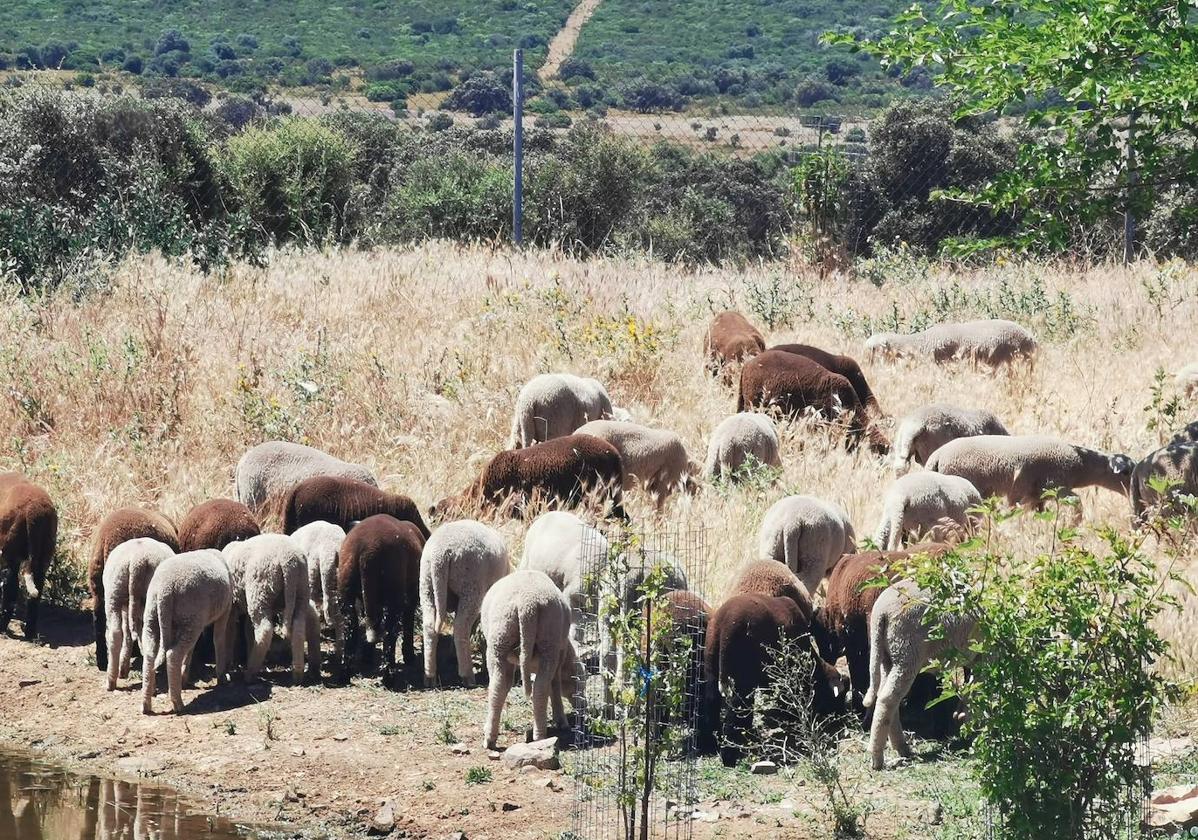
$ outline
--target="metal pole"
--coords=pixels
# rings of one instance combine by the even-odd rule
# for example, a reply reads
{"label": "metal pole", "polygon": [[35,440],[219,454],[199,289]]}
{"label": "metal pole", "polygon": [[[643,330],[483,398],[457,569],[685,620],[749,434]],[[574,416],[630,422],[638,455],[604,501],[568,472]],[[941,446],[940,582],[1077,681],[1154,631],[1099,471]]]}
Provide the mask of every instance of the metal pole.
{"label": "metal pole", "polygon": [[1134,146],[1134,139],[1137,114],[1134,110],[1129,116],[1127,132],[1126,151],[1127,191],[1124,219],[1124,238],[1123,259],[1124,265],[1130,264],[1134,258],[1136,227],[1133,204],[1135,189],[1138,184],[1138,176]]}
{"label": "metal pole", "polygon": [[513,241],[516,246],[522,246],[523,156],[522,116],[524,100],[523,71],[523,50],[517,48],[514,52],[513,75],[513,96],[514,134],[513,142],[514,160],[513,209]]}

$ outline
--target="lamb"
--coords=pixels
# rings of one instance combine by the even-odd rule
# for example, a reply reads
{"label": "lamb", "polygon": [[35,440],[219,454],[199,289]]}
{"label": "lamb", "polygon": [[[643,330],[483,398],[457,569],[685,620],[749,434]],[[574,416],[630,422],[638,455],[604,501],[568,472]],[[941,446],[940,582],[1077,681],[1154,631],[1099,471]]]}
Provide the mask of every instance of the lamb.
{"label": "lamb", "polygon": [[107,671],[109,663],[107,657],[105,596],[103,578],[106,562],[112,550],[125,541],[140,538],[153,539],[170,547],[173,552],[178,552],[179,546],[176,529],[169,519],[156,512],[133,507],[126,507],[114,511],[102,520],[95,533],[93,540],[93,550],[88,567],[88,583],[93,603],[93,626],[95,637],[95,658],[97,666],[102,672]]}
{"label": "lamb", "polygon": [[166,661],[168,686],[174,713],[183,713],[181,690],[189,671],[192,651],[203,629],[209,625],[213,625],[216,647],[218,685],[224,683],[226,670],[226,641],[227,619],[233,600],[233,585],[230,572],[221,553],[212,549],[169,556],[160,563],[147,588],[141,642],[144,660],[143,673],[143,713],[152,715],[157,669]]}
{"label": "lamb", "polygon": [[622,503],[623,467],[618,450],[609,443],[589,435],[569,435],[520,449],[502,451],[494,456],[476,480],[463,493],[441,500],[430,510],[433,520],[495,508],[506,508],[517,517],[524,516],[530,504],[539,499],[566,506],[578,506],[588,494],[597,493],[606,497],[613,517],[626,518]]}
{"label": "lamb", "polygon": [[503,538],[497,531],[477,521],[464,520],[443,525],[425,544],[420,561],[420,601],[423,620],[424,639],[425,685],[431,687],[437,684],[437,648],[440,632],[446,623],[449,611],[454,610],[453,632],[459,673],[464,686],[472,687],[475,683],[470,637],[478,623],[483,599],[488,589],[511,571],[508,550]]}
{"label": "lamb", "polygon": [[[1142,524],[1146,521],[1148,512],[1154,508],[1168,516],[1184,510],[1177,503],[1177,497],[1182,494],[1191,495],[1198,494],[1198,442],[1181,442],[1168,445],[1149,454],[1134,467],[1131,483],[1131,500],[1135,524]],[[1163,495],[1152,486],[1154,479],[1167,481],[1171,485]]]}
{"label": "lamb", "polygon": [[1037,341],[1031,333],[1017,323],[1007,320],[991,319],[954,323],[940,324],[914,334],[881,333],[873,335],[866,341],[865,348],[870,358],[931,358],[938,364],[964,358],[976,366],[982,364],[994,369],[1022,360],[1031,366],[1038,349]]}
{"label": "lamb", "polygon": [[736,481],[743,477],[745,469],[753,463],[777,468],[781,467],[777,430],[772,420],[765,414],[750,412],[741,412],[726,418],[716,428],[710,440],[703,474],[710,479],[720,481]]}
{"label": "lamb", "polygon": [[834,354],[810,345],[798,344],[782,344],[769,348],[773,350],[787,352],[805,357],[817,363],[829,371],[842,376],[850,382],[860,402],[870,414],[878,415],[882,413],[877,400],[857,361],[849,356]]}
{"label": "lamb", "polygon": [[[252,640],[249,644],[245,674],[246,681],[254,680],[261,670],[275,634],[290,641],[292,658],[292,680],[297,685],[304,677],[304,647],[307,642],[307,662],[310,676],[318,679],[320,671],[319,631],[316,614],[309,601],[307,566],[303,551],[290,537],[276,534],[262,534],[243,541],[231,543],[223,550],[233,584],[235,606],[230,612],[230,637],[234,628],[234,614],[247,616]],[[215,638],[219,657],[221,642]]]}
{"label": "lamb", "polygon": [[996,415],[986,410],[966,409],[939,403],[922,407],[906,415],[899,423],[894,443],[892,462],[897,472],[906,472],[912,459],[922,466],[935,450],[954,439],[983,435],[1010,435]]}
{"label": "lamb", "polygon": [[222,550],[231,542],[247,540],[261,533],[259,523],[246,505],[228,499],[214,499],[202,503],[192,508],[180,523],[178,531],[180,551],[186,552],[208,548]]}
{"label": "lamb", "polygon": [[873,423],[850,381],[804,356],[777,350],[767,350],[746,363],[742,369],[737,410],[741,412],[754,407],[779,409],[784,416],[795,417],[811,411],[830,423],[844,423],[846,430],[846,444],[851,449],[855,448],[863,437],[868,439],[871,451],[881,455],[888,451],[889,443],[881,429]]}
{"label": "lamb", "polygon": [[1108,454],[1046,436],[1005,436],[981,435],[954,440],[937,449],[928,459],[926,466],[932,472],[960,476],[970,481],[985,499],[994,496],[1005,497],[1010,505],[1024,504],[1041,511],[1045,492],[1052,489],[1060,490],[1063,495],[1073,495],[1077,488],[1096,485],[1124,495],[1128,492],[1135,462],[1124,454]]}
{"label": "lamb", "polygon": [[[291,536],[304,554],[307,562],[309,586],[309,598],[321,621],[332,628],[342,627],[337,618],[340,614],[337,586],[337,570],[340,547],[346,536],[345,530],[339,526],[328,522],[316,521],[297,529]],[[344,637],[339,635],[336,639],[336,661],[340,661]]]}
{"label": "lamb", "polygon": [[1187,399],[1191,399],[1198,395],[1198,363],[1192,363],[1181,368],[1175,375],[1175,386],[1184,393]]}
{"label": "lamb", "polygon": [[347,643],[341,670],[343,680],[353,675],[355,660],[362,649],[358,639],[359,624],[356,605],[361,601],[366,644],[372,647],[381,637],[383,652],[383,685],[394,686],[396,677],[396,645],[402,632],[402,651],[404,666],[411,666],[415,661],[413,637],[416,611],[419,601],[419,586],[421,555],[425,545],[424,534],[410,521],[402,521],[386,514],[378,514],[367,518],[349,531],[341,547],[337,583]]}
{"label": "lamb", "polygon": [[870,747],[873,770],[883,770],[886,738],[901,757],[909,758],[913,754],[905,739],[898,708],[910,691],[917,677],[931,661],[950,651],[966,651],[977,622],[966,616],[948,616],[940,628],[928,628],[924,621],[928,606],[929,593],[918,588],[912,581],[902,580],[890,586],[879,596],[870,614],[870,685],[862,704],[873,711],[870,733]]}
{"label": "lamb", "polygon": [[943,542],[954,536],[967,536],[973,532],[974,524],[969,511],[982,503],[982,496],[970,481],[958,476],[925,471],[901,477],[892,484],[884,497],[882,517],[873,541],[880,548],[893,551],[902,548],[910,537],[929,536],[933,541]]}
{"label": "lamb", "polygon": [[283,441],[269,441],[253,447],[242,456],[235,469],[236,500],[248,507],[256,516],[263,515],[273,503],[280,503],[292,489],[304,480],[318,476],[331,476],[345,478],[377,486],[377,481],[371,470],[362,465],[343,461],[318,449],[300,444]]}
{"label": "lamb", "polygon": [[0,555],[7,569],[0,609],[0,633],[6,632],[15,610],[19,587],[22,583],[27,597],[24,637],[31,640],[37,637],[40,602],[46,575],[55,556],[58,524],[57,511],[48,493],[16,472],[0,473]]}
{"label": "lamb", "polygon": [[348,532],[352,524],[377,514],[387,514],[399,520],[413,522],[425,540],[431,535],[414,501],[405,495],[388,493],[374,486],[355,479],[329,476],[317,476],[303,481],[294,487],[288,495],[284,504],[283,532],[290,535],[301,527],[315,521],[325,521],[336,525]]}
{"label": "lamb", "polygon": [[[708,622],[704,658],[704,714],[699,733],[700,748],[709,749],[714,745],[715,733],[722,731],[723,738],[719,751],[722,764],[731,767],[739,762],[746,732],[752,723],[752,700],[757,689],[766,685],[765,669],[782,642],[799,642],[810,630],[809,618],[795,601],[788,597],[771,597],[759,594],[736,594],[727,599],[713,614]],[[819,717],[843,712],[844,681],[833,667],[816,656],[810,684],[812,712]]]}
{"label": "lamb", "polygon": [[809,496],[788,496],[778,501],[766,512],[758,535],[758,555],[760,559],[781,561],[799,578],[808,594],[814,594],[822,581],[842,555],[856,552],[855,531],[844,510],[837,505]]}
{"label": "lamb", "polygon": [[523,386],[517,397],[508,449],[518,449],[572,434],[588,421],[613,418],[613,407],[606,389],[597,380],[564,373],[552,373],[537,375]]}
{"label": "lamb", "polygon": [[729,310],[716,314],[704,337],[704,352],[708,359],[707,368],[713,374],[717,374],[731,362],[739,363],[760,353],[765,350],[765,342],[761,333],[739,312]]}
{"label": "lamb", "polygon": [[483,599],[480,623],[485,640],[489,678],[487,711],[483,729],[485,748],[496,749],[502,710],[513,683],[515,667],[519,664],[525,693],[531,698],[533,710],[533,741],[546,738],[549,730],[548,705],[552,704],[554,727],[564,729],[567,725],[563,700],[564,695],[576,696],[577,667],[573,647],[568,637],[572,614],[567,600],[545,573],[534,570],[519,569],[496,582]]}
{"label": "lamb", "polygon": [[109,692],[115,690],[118,679],[127,677],[130,669],[133,643],[142,633],[147,590],[152,576],[162,561],[176,553],[169,545],[150,538],[138,538],[120,543],[110,554],[103,570],[108,662],[106,687]]}
{"label": "lamb", "polygon": [[681,438],[673,432],[650,428],[636,423],[611,420],[590,421],[578,429],[576,434],[593,436],[611,443],[620,454],[624,472],[623,490],[628,490],[637,482],[645,489],[660,510],[666,498],[678,489],[692,495],[699,489],[696,479],[700,471],[698,465],[691,460]]}

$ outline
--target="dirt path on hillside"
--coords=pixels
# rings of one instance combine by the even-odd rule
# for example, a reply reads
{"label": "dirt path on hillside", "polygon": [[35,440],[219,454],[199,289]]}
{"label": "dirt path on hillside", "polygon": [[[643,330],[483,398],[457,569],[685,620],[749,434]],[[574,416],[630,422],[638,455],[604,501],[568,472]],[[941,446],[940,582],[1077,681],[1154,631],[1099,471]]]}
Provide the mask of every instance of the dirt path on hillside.
{"label": "dirt path on hillside", "polygon": [[571,13],[562,29],[553,37],[548,46],[546,60],[538,70],[538,77],[543,82],[557,77],[561,64],[572,55],[581,30],[600,4],[601,0],[581,0]]}

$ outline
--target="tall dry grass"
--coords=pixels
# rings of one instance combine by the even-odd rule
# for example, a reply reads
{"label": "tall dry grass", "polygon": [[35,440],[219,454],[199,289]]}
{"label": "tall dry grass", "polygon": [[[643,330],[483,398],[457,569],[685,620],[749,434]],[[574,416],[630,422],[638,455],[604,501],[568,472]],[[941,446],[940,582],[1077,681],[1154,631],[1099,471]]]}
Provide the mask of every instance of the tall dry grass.
{"label": "tall dry grass", "polygon": [[[536,372],[564,370],[598,376],[639,421],[678,431],[701,461],[709,432],[736,406],[733,392],[704,374],[700,340],[712,310],[735,305],[759,323],[773,321],[769,341],[801,341],[856,355],[869,330],[991,314],[1018,319],[1039,334],[1043,348],[1033,373],[1011,378],[960,367],[862,363],[884,410],[894,418],[930,400],[991,408],[1017,433],[1044,432],[1093,447],[1143,456],[1170,430],[1150,428],[1150,418],[1184,426],[1198,406],[1169,412],[1170,382],[1152,410],[1154,374],[1198,359],[1198,272],[1146,262],[1128,269],[1012,264],[962,272],[895,257],[875,261],[857,276],[820,280],[778,265],[689,271],[656,262],[624,259],[577,261],[555,254],[429,244],[411,250],[278,254],[265,269],[242,264],[211,276],[159,258],[133,258],[114,271],[108,292],[31,298],[7,292],[0,320],[0,467],[22,469],[51,489],[62,515],[63,562],[81,568],[90,534],[105,512],[130,502],[154,505],[176,518],[200,500],[232,494],[232,468],[245,448],[269,438],[296,439],[374,467],[385,484],[428,504],[462,487],[506,440],[514,398],[520,385]],[[735,566],[754,552],[756,528],[766,508],[784,493],[805,493],[835,500],[847,508],[861,538],[873,533],[890,470],[864,452],[850,454],[819,428],[797,423],[783,429],[784,474],[777,486],[705,491],[666,509],[669,527],[706,527],[713,564],[706,594],[718,596]],[[1198,608],[1191,597],[1184,613],[1165,622],[1183,670],[1198,662]],[[1092,490],[1082,494],[1087,523],[1128,527],[1129,504],[1115,494]],[[1003,540],[1020,552],[1045,547],[1050,526],[1023,518],[1004,526]],[[517,557],[523,525],[503,523]],[[651,516],[649,500],[632,498],[634,516]]]}

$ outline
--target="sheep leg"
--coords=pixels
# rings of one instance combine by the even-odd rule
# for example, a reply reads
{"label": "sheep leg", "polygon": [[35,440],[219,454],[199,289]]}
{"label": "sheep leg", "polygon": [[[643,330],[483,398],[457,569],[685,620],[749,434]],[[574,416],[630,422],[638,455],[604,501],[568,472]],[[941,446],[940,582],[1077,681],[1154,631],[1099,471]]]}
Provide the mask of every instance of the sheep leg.
{"label": "sheep leg", "polygon": [[342,681],[348,681],[357,671],[361,641],[361,630],[355,605],[351,602],[342,605],[342,618],[339,628],[341,638],[340,645],[342,656],[340,664],[341,676]]}
{"label": "sheep leg", "polygon": [[245,678],[247,682],[255,679],[263,667],[273,636],[273,627],[269,616],[264,616],[252,622],[253,635],[252,646],[248,652]]}
{"label": "sheep leg", "polygon": [[226,674],[229,668],[229,620],[227,616],[222,616],[213,623],[213,636],[214,642],[216,679],[217,685],[223,685],[226,681]]}
{"label": "sheep leg", "polygon": [[124,630],[120,617],[114,616],[116,620],[108,621],[106,626],[107,648],[107,691],[115,690],[123,659],[122,650],[124,643]]}
{"label": "sheep leg", "polygon": [[[10,559],[7,579],[3,588],[2,606],[0,604],[0,633],[7,632],[8,627],[15,609],[19,579],[19,563]],[[97,652],[101,648],[100,637],[97,635]],[[101,615],[103,609],[101,606]]]}
{"label": "sheep leg", "polygon": [[157,644],[153,643],[149,645],[143,645],[143,714],[153,714],[153,698],[156,692],[156,676],[155,659],[157,655]]}
{"label": "sheep leg", "polygon": [[414,646],[414,635],[417,600],[413,598],[406,598],[402,610],[402,647],[403,663],[407,668],[416,665],[416,658]]}
{"label": "sheep leg", "polygon": [[[423,644],[424,666],[424,683],[426,687],[431,688],[437,686],[437,670],[436,655],[439,637],[438,629],[435,623],[435,619],[426,613],[423,617]],[[454,628],[455,642],[457,637],[457,621],[455,620]],[[460,669],[461,661],[459,657],[459,671]]]}
{"label": "sheep leg", "polygon": [[[41,595],[37,597],[28,599],[26,606],[26,616],[23,630],[25,639],[31,640],[37,637],[40,611]],[[39,593],[44,592],[45,574],[45,569],[40,569],[34,564],[33,572],[34,584]],[[14,587],[13,594],[15,599],[16,592]]]}
{"label": "sheep leg", "polygon": [[393,610],[388,610],[383,622],[382,635],[382,651],[383,655],[382,672],[382,682],[385,687],[396,688],[396,679],[395,681],[397,667],[396,654],[400,622]]}
{"label": "sheep leg", "polygon": [[488,690],[488,707],[484,727],[484,746],[488,749],[496,748],[502,711],[514,681],[515,665],[488,652],[488,668],[490,675]]}
{"label": "sheep leg", "polygon": [[308,619],[308,611],[311,605],[306,602],[297,605],[291,624],[289,633],[291,646],[292,682],[295,686],[303,681],[305,660],[304,649],[307,635]]}
{"label": "sheep leg", "polygon": [[305,612],[305,632],[308,655],[307,659],[308,669],[308,679],[319,682],[321,674],[319,617],[315,607],[309,604]]}
{"label": "sheep leg", "polygon": [[470,604],[464,606],[460,601],[454,618],[453,631],[458,670],[463,685],[467,687],[473,687],[475,683],[471,646],[471,638],[473,627],[477,621],[480,605]]}
{"label": "sheep leg", "polygon": [[[884,768],[884,754],[887,738],[899,755],[905,758],[911,757],[912,753],[903,735],[899,710],[902,701],[910,690],[918,669],[904,669],[896,664],[884,676],[873,707],[873,719],[871,724],[870,745],[873,769],[880,770]],[[913,672],[908,674],[904,671],[909,670]]]}
{"label": "sheep leg", "polygon": [[120,617],[123,634],[123,643],[118,646],[121,654],[120,661],[119,676],[124,679],[128,678],[131,668],[133,642],[136,636],[131,624],[130,611],[127,607]]}
{"label": "sheep leg", "polygon": [[734,686],[728,703],[723,710],[724,721],[721,745],[719,751],[721,762],[725,767],[733,767],[739,762],[752,719],[752,695],[742,693]]}
{"label": "sheep leg", "polygon": [[168,688],[173,710],[177,715],[183,712],[182,690],[184,663],[186,652],[182,645],[176,644],[167,649],[166,656],[166,661]]}
{"label": "sheep leg", "polygon": [[[565,670],[564,665],[559,668],[552,681],[549,694],[549,698],[552,705],[553,718],[552,719],[553,725],[559,732],[568,729],[568,721],[564,710],[563,693],[563,678]],[[569,678],[573,679],[573,674],[569,674]]]}

